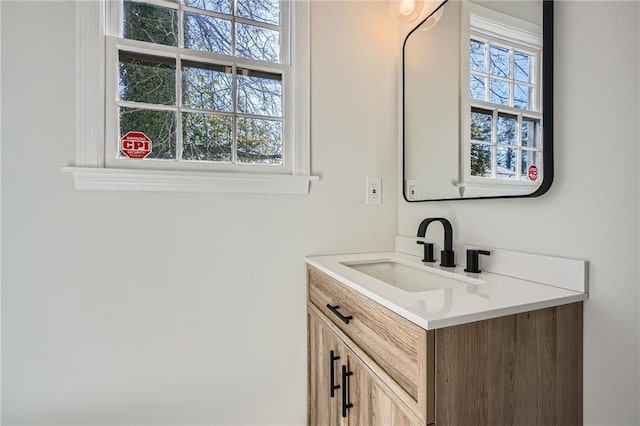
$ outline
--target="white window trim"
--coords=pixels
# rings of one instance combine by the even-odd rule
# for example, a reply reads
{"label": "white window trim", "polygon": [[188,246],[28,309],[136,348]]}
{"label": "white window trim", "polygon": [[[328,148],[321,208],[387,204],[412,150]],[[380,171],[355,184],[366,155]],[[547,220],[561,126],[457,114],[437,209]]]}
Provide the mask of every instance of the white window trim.
{"label": "white window trim", "polygon": [[493,180],[487,183],[479,182],[454,182],[454,186],[458,188],[461,198],[485,197],[508,196],[522,196],[530,194],[536,190],[539,186],[538,182],[516,181],[497,182]]}
{"label": "white window trim", "polygon": [[310,87],[309,83],[310,69],[310,22],[309,3],[304,1],[292,2],[290,6],[294,17],[291,21],[291,32],[297,36],[291,38],[291,47],[295,60],[294,72],[292,73],[294,94],[287,99],[288,120],[295,125],[291,174],[246,173],[107,168],[105,164],[105,64],[107,3],[112,0],[80,1],[76,3],[76,157],[74,166],[62,167],[62,171],[73,175],[76,189],[83,190],[225,192],[252,193],[308,194],[311,181],[317,181],[319,177],[310,175]]}

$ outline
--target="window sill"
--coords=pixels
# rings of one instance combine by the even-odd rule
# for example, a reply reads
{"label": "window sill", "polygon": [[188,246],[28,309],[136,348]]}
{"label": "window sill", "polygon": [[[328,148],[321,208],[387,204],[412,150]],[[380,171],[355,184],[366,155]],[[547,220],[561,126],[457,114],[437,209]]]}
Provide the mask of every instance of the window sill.
{"label": "window sill", "polygon": [[247,193],[278,194],[294,194],[305,195],[309,193],[310,182],[319,180],[318,176],[293,175],[250,174],[236,173],[173,171],[81,167],[61,167],[62,172],[72,174],[74,178],[75,188],[79,190],[122,191],[190,192]]}
{"label": "window sill", "polygon": [[495,182],[491,183],[456,183],[462,198],[483,197],[510,196],[526,196],[536,191],[540,186],[542,181],[536,183],[523,181],[512,181],[514,182],[499,183]]}

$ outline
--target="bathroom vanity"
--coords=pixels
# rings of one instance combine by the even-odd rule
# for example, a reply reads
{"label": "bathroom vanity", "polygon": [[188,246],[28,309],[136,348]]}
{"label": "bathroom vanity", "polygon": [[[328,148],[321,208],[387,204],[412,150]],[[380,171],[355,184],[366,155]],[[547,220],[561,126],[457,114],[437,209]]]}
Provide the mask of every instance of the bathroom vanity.
{"label": "bathroom vanity", "polygon": [[553,425],[582,425],[582,301],[588,297],[586,291],[579,291],[489,272],[478,274],[464,273],[462,267],[448,268],[423,264],[418,257],[398,252],[308,257],[308,424],[313,425]]}

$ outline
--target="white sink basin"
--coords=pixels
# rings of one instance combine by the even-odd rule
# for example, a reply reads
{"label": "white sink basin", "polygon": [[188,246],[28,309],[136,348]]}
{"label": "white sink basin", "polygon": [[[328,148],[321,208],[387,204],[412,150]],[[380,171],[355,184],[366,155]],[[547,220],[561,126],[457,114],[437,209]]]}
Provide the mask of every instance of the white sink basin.
{"label": "white sink basin", "polygon": [[342,264],[355,270],[377,279],[387,284],[408,292],[421,292],[466,286],[470,284],[478,284],[483,282],[476,279],[460,276],[456,274],[431,268],[423,267],[416,267],[401,263],[393,259],[358,262],[341,262]]}

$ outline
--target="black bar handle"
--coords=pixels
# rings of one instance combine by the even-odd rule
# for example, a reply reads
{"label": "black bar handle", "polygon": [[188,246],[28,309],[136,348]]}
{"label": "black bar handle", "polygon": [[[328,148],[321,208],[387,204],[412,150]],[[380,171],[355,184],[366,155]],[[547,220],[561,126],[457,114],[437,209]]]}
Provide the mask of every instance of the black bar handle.
{"label": "black bar handle", "polygon": [[491,253],[487,250],[471,249],[467,249],[467,266],[464,270],[465,272],[474,273],[480,273],[481,271],[479,267],[479,255],[485,255],[489,256]]}
{"label": "black bar handle", "polygon": [[353,316],[345,316],[338,311],[339,307],[339,305],[337,305],[333,306],[329,304],[325,305],[336,315],[346,324],[349,324],[350,321],[353,320]]}
{"label": "black bar handle", "polygon": [[347,410],[353,407],[353,403],[349,402],[350,398],[349,376],[353,375],[353,371],[347,371],[347,366],[342,364],[342,417],[345,418],[347,417]]}
{"label": "black bar handle", "polygon": [[335,394],[335,390],[340,388],[340,384],[335,384],[334,380],[335,374],[334,362],[340,359],[340,356],[336,355],[334,351],[332,349],[330,352],[330,394],[331,398],[333,398]]}

